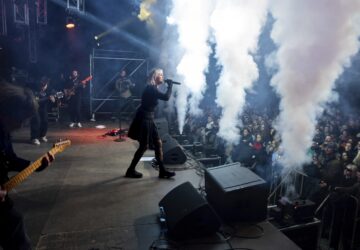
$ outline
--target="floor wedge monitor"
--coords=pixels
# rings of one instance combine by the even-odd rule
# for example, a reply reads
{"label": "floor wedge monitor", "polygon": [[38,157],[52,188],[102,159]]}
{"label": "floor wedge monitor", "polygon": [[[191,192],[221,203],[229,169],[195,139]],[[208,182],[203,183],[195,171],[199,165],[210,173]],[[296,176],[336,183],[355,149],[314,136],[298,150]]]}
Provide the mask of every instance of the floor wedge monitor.
{"label": "floor wedge monitor", "polygon": [[163,211],[169,236],[176,239],[186,239],[195,238],[208,235],[216,232],[220,226],[220,221],[214,210],[210,207],[208,203],[197,191],[190,182],[186,182],[172,189],[159,203],[160,211]]}

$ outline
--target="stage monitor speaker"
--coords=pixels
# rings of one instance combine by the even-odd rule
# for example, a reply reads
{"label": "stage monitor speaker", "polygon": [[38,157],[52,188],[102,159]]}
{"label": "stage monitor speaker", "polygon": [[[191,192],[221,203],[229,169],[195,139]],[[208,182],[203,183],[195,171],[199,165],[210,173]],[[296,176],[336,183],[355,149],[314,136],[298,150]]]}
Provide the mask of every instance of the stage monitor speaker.
{"label": "stage monitor speaker", "polygon": [[182,164],[186,162],[187,158],[186,154],[184,153],[183,149],[177,141],[168,134],[166,134],[161,137],[163,145],[163,159],[165,164]]}
{"label": "stage monitor speaker", "polygon": [[240,163],[234,163],[205,169],[205,189],[208,201],[222,219],[226,221],[257,222],[265,220],[267,217],[267,199],[269,192],[268,184],[260,177],[247,168],[240,166]]}
{"label": "stage monitor speaker", "polygon": [[156,126],[160,137],[163,138],[164,135],[169,133],[169,128],[167,120],[164,118],[157,118],[159,119],[154,119],[154,122]]}
{"label": "stage monitor speaker", "polygon": [[220,222],[218,217],[214,211],[209,205],[207,201],[200,195],[190,182],[186,182],[172,189],[159,203],[160,211],[163,211],[163,215],[165,218],[169,237],[177,239],[189,239],[208,235],[216,232],[220,226]]}

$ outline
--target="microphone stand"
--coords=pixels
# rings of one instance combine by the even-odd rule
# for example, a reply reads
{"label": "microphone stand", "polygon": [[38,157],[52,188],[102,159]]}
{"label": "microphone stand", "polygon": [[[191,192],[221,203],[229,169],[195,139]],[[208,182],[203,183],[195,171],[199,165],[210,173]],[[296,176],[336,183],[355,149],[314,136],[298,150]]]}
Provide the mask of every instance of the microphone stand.
{"label": "microphone stand", "polygon": [[[122,128],[122,114],[123,106],[125,105],[125,101],[124,103],[119,109],[118,115],[119,125],[118,138],[113,141],[119,142],[123,142],[127,140],[123,137],[124,130],[123,132]],[[120,98],[122,98],[121,96]]]}

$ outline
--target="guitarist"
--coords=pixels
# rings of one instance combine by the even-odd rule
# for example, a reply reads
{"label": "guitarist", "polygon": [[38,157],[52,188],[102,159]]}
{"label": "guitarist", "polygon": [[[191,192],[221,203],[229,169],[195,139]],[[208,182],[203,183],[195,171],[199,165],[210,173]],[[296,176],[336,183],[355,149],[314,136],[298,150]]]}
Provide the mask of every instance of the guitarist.
{"label": "guitarist", "polygon": [[48,94],[48,87],[50,79],[45,76],[43,76],[40,81],[39,86],[34,90],[35,98],[39,105],[38,111],[35,114],[31,119],[30,124],[30,130],[31,142],[35,145],[40,145],[40,141],[47,142],[46,134],[48,129],[48,103],[50,102],[55,103],[55,97]]}
{"label": "guitarist", "polygon": [[[30,90],[4,82],[0,82],[0,168],[0,185],[3,185],[8,179],[8,173],[11,171],[21,171],[29,165],[29,161],[18,157],[14,152],[11,140],[10,133],[11,132],[21,127],[22,123],[33,115],[36,111],[38,105],[33,94]],[[31,249],[30,241],[26,233],[22,215],[14,208],[12,200],[8,197],[7,192],[0,187],[0,245],[4,250],[25,249]],[[54,159],[53,156],[49,155],[43,158],[41,167],[38,169],[43,170]]]}
{"label": "guitarist", "polygon": [[121,118],[121,113],[130,105],[132,100],[131,99],[132,94],[131,92],[135,85],[128,76],[126,71],[125,69],[121,69],[119,76],[119,77],[115,83],[116,90],[117,90],[119,95],[118,110],[118,114],[120,120]]}
{"label": "guitarist", "polygon": [[79,76],[79,72],[77,70],[73,70],[70,77],[66,87],[65,91],[65,95],[69,100],[69,107],[70,123],[69,127],[72,128],[76,125],[77,127],[81,128],[82,124],[80,123],[81,115],[81,102],[83,90],[85,88],[85,84],[83,84],[80,80]]}

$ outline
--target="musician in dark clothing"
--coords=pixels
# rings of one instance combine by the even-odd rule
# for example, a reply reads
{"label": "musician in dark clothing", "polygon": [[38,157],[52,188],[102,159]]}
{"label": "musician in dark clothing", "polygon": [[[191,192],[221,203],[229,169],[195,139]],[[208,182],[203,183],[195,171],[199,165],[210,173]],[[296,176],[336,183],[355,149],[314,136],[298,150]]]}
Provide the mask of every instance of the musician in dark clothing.
{"label": "musician in dark clothing", "polygon": [[35,114],[31,119],[30,124],[31,129],[30,130],[31,142],[36,145],[40,145],[40,141],[47,142],[46,134],[48,129],[48,104],[50,101],[54,103],[55,101],[55,97],[48,94],[48,90],[49,78],[45,77],[41,77],[40,85],[34,91],[35,98],[39,105],[38,111]]}
{"label": "musician in dark clothing", "polygon": [[129,129],[128,136],[133,139],[139,141],[139,147],[135,153],[132,161],[125,175],[126,177],[133,178],[141,178],[142,174],[134,169],[144,153],[150,145],[154,146],[156,160],[159,165],[159,178],[169,178],[175,176],[175,172],[170,172],[165,169],[163,162],[162,142],[158,133],[157,127],[154,122],[154,111],[159,99],[165,101],[169,100],[172,90],[172,83],[168,83],[168,87],[166,93],[163,93],[158,90],[159,85],[163,83],[163,69],[154,69],[151,73],[148,83],[142,95],[141,104],[137,111],[134,119]]}
{"label": "musician in dark clothing", "polygon": [[119,77],[115,83],[115,87],[118,92],[119,96],[118,107],[118,116],[121,121],[121,114],[129,107],[132,102],[132,97],[131,99],[132,93],[132,89],[133,89],[135,85],[127,75],[126,69],[122,69],[120,72]]}
{"label": "musician in dark clothing", "polygon": [[81,101],[82,97],[83,89],[85,86],[80,80],[78,71],[77,70],[73,70],[69,80],[66,85],[65,88],[65,96],[67,97],[69,106],[70,122],[70,123],[69,127],[73,128],[75,125],[81,129],[82,125],[80,121],[81,119]]}
{"label": "musician in dark clothing", "polygon": [[121,97],[126,98],[130,97],[131,95],[131,90],[135,85],[127,75],[127,73],[124,69],[122,70],[121,71],[119,77],[115,83],[115,86]]}
{"label": "musician in dark clothing", "polygon": [[[3,189],[3,185],[9,180],[8,173],[12,171],[21,171],[29,165],[29,161],[18,157],[13,150],[10,134],[13,131],[21,127],[23,121],[31,117],[37,110],[38,105],[31,91],[14,85],[2,82],[0,84],[0,186],[0,246],[5,250],[24,250],[31,249],[30,241],[25,231],[25,229],[22,215],[14,208],[12,200],[9,198],[5,189]],[[50,155],[42,160],[42,166],[38,169],[42,170],[54,159]]]}

